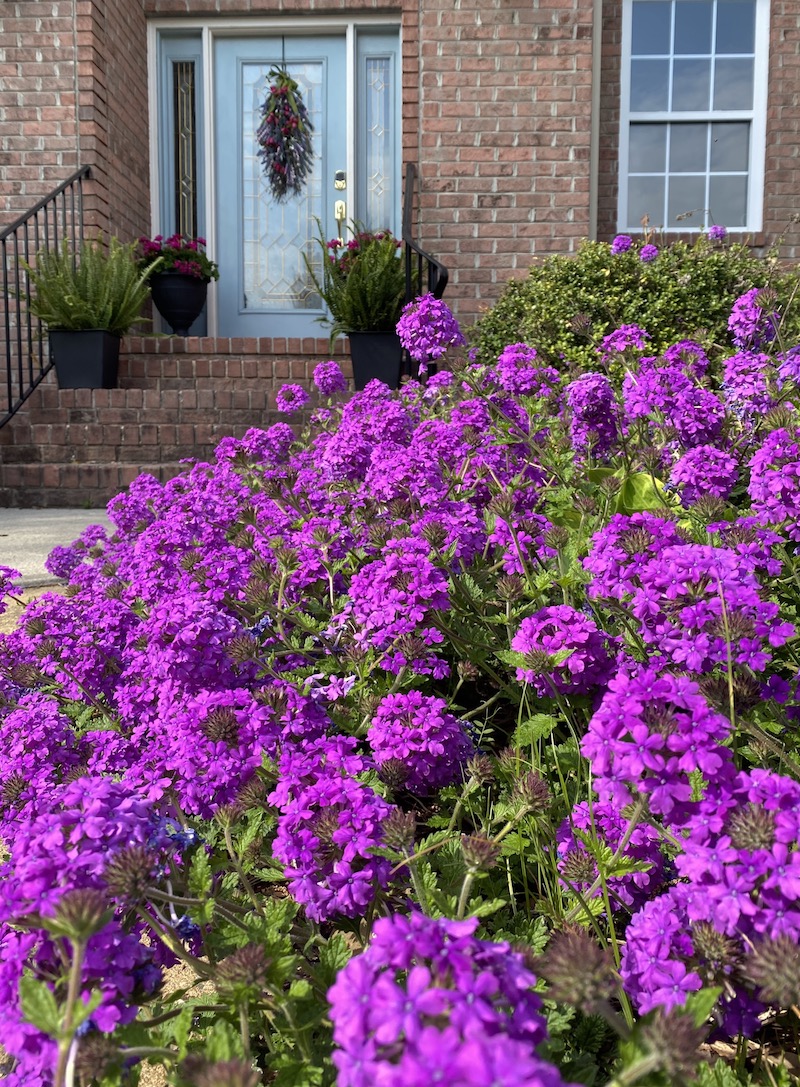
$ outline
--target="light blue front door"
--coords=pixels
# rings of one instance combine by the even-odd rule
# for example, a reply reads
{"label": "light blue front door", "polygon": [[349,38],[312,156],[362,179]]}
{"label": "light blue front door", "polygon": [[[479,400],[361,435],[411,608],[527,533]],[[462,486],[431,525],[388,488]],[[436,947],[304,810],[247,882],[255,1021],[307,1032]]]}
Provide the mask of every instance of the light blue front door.
{"label": "light blue front door", "polygon": [[[334,189],[335,172],[347,169],[346,49],[344,36],[286,37],[254,37],[220,39],[215,44],[216,258],[221,269],[217,292],[218,335],[244,337],[295,337],[327,335],[327,329],[316,320],[325,312],[308,276],[303,253],[320,266],[322,254],[316,242],[318,218],[326,240],[339,234],[334,219],[334,200],[350,194]],[[282,61],[299,85],[314,128],[314,167],[302,194],[277,204],[267,186],[255,136],[261,119],[261,108],[269,89],[268,71]]]}

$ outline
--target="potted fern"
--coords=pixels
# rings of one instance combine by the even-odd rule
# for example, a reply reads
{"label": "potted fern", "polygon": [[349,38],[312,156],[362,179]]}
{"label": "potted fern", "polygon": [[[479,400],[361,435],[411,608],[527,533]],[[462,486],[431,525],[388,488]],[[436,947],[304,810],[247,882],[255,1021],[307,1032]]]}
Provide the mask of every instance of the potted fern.
{"label": "potted fern", "polygon": [[398,386],[403,350],[395,330],[405,301],[406,288],[404,264],[400,257],[401,242],[388,230],[368,231],[358,224],[353,224],[351,240],[345,243],[339,239],[325,240],[321,230],[317,241],[322,249],[322,268],[320,274],[306,257],[308,273],[329,311],[329,316],[320,319],[331,325],[331,344],[338,335],[345,334],[349,337],[356,389],[363,389],[368,381],[377,377],[393,388]]}
{"label": "potted fern", "polygon": [[149,295],[148,272],[137,269],[134,257],[135,244],[125,244],[112,236],[106,249],[101,239],[82,243],[77,254],[72,253],[66,239],[58,249],[42,250],[37,253],[35,265],[25,265],[33,292],[28,304],[31,313],[48,326],[50,357],[54,361],[59,388],[112,388],[116,386],[121,338],[139,318]]}

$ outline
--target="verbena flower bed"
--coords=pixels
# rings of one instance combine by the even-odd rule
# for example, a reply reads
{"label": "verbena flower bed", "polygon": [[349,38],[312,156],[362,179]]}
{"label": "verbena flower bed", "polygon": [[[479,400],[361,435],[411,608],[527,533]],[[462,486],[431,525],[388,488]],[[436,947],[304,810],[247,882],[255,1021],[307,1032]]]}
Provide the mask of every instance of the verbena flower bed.
{"label": "verbena flower bed", "polygon": [[[0,640],[0,832],[8,850],[0,884],[0,1042],[16,1061],[9,1084],[134,1084],[144,1068],[161,1066],[175,1085],[542,1087],[561,1084],[792,1083],[800,1001],[800,821],[796,609],[800,571],[800,430],[796,406],[800,353],[785,341],[769,290],[728,299],[730,345],[681,341],[651,355],[652,330],[625,323],[596,343],[592,368],[567,373],[519,342],[486,363],[452,358],[452,368],[394,394],[377,382],[344,404],[334,363],[317,368],[323,407],[302,439],[285,422],[219,443],[214,463],[193,465],[165,486],[143,475],[109,505],[114,535],[95,527],[48,560],[67,588],[30,603],[18,630]],[[432,313],[457,345],[441,307],[417,306],[410,313]],[[430,355],[437,328],[411,329]],[[604,247],[608,264],[629,251]]]}

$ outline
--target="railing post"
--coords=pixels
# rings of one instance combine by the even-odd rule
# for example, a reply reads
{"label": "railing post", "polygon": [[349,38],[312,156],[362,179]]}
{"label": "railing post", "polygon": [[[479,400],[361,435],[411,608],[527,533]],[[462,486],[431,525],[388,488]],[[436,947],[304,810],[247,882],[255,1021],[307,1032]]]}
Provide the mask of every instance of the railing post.
{"label": "railing post", "polygon": [[[89,167],[83,167],[21,217],[0,231],[0,257],[2,261],[3,321],[5,368],[4,378],[0,375],[0,387],[5,391],[5,403],[0,403],[0,427],[9,421],[50,370],[53,364],[45,355],[41,333],[42,325],[31,316],[28,304],[30,297],[30,278],[20,262],[30,263],[35,254],[69,239],[74,256],[84,236],[83,197],[82,180],[91,176]],[[34,352],[34,339],[38,339],[38,352]],[[0,368],[4,362],[0,355]]]}

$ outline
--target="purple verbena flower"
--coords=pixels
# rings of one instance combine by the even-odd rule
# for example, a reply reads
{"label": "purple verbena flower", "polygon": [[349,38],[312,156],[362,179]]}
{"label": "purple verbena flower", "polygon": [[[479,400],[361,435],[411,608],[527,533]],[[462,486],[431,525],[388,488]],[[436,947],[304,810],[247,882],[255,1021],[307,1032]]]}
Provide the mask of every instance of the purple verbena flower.
{"label": "purple verbena flower", "polygon": [[436,299],[430,292],[416,298],[405,306],[396,327],[402,344],[416,362],[424,366],[430,361],[441,358],[450,346],[464,345],[466,341],[451,310],[441,299]]}
{"label": "purple verbena flower", "polygon": [[562,694],[585,694],[608,681],[612,671],[612,658],[608,649],[608,638],[596,625],[593,620],[568,605],[559,605],[541,609],[523,620],[511,641],[511,649],[526,655],[526,663],[516,670],[517,680],[531,684],[539,697],[552,697],[555,691]]}
{"label": "purple verbena flower", "polygon": [[307,391],[297,384],[286,384],[281,387],[275,398],[275,404],[278,411],[289,414],[299,411],[309,403],[310,397]]}
{"label": "purple verbena flower", "polygon": [[645,263],[648,263],[656,259],[659,253],[657,246],[650,244],[645,244],[641,249],[639,253],[639,260]]}
{"label": "purple verbena flower", "polygon": [[757,299],[761,293],[762,288],[754,287],[737,298],[733,305],[728,322],[728,328],[731,333],[734,345],[738,348],[749,351],[758,351],[761,346],[772,341],[777,333],[777,315],[773,312],[765,312],[759,304]]}
{"label": "purple verbena flower", "polygon": [[450,713],[445,700],[413,691],[385,696],[378,705],[367,734],[367,739],[379,768],[387,759],[398,760],[403,764],[403,785],[411,793],[424,796],[460,779],[463,765],[476,751],[463,723]]}
{"label": "purple verbena flower", "polygon": [[611,254],[616,255],[625,252],[631,249],[633,242],[632,238],[626,234],[621,234],[616,236],[611,244]]}
{"label": "purple verbena flower", "polygon": [[347,391],[347,382],[338,364],[334,360],[318,363],[313,372],[313,380],[322,396],[331,397],[337,393]]}

